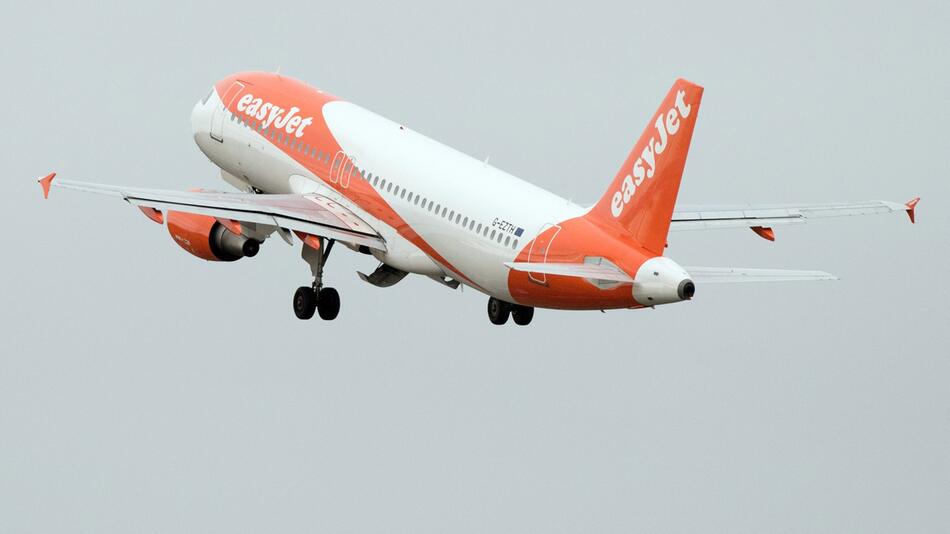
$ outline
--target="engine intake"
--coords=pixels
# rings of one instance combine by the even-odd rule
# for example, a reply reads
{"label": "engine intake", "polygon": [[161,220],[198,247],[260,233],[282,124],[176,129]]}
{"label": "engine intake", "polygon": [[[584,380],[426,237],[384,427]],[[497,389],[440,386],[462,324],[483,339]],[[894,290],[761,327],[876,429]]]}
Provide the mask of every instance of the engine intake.
{"label": "engine intake", "polygon": [[167,215],[167,224],[169,233],[179,246],[194,256],[210,261],[235,261],[244,257],[253,257],[258,253],[260,242],[241,235],[234,234],[213,217],[208,216],[181,212],[169,211]]}

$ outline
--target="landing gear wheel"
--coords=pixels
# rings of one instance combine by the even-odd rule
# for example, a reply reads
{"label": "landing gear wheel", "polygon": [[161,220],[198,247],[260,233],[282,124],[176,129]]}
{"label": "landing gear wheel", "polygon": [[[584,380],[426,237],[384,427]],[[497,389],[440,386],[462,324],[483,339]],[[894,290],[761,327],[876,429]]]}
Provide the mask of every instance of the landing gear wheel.
{"label": "landing gear wheel", "polygon": [[487,309],[489,318],[491,323],[497,325],[502,325],[507,322],[511,311],[510,304],[492,297],[489,300]]}
{"label": "landing gear wheel", "polygon": [[327,287],[320,290],[317,296],[317,307],[319,315],[322,319],[327,321],[335,319],[338,315],[340,310],[340,298],[336,288]]}
{"label": "landing gear wheel", "polygon": [[312,318],[317,307],[317,295],[313,288],[309,287],[299,287],[294,294],[293,303],[294,312],[298,319],[305,320]]}
{"label": "landing gear wheel", "polygon": [[515,323],[520,326],[528,325],[532,321],[534,313],[534,307],[517,305],[513,305],[511,312],[512,318]]}

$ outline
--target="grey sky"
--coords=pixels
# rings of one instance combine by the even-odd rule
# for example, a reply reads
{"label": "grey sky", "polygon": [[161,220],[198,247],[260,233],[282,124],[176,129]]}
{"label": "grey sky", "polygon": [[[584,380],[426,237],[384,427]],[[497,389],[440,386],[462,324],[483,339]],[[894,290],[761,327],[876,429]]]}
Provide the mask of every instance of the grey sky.
{"label": "grey sky", "polygon": [[[6,192],[0,199],[5,229],[0,347],[0,532],[933,532],[950,530],[950,409],[948,348],[950,44],[947,2],[757,4],[585,2],[572,6],[481,1],[470,5],[336,2],[224,3],[6,6],[0,33],[4,127],[0,131]],[[707,88],[680,196],[684,204],[922,198],[915,227],[899,216],[826,221],[778,230],[775,244],[744,231],[675,234],[668,254],[684,265],[823,269],[842,277],[831,283],[699,287],[695,301],[643,311],[600,313],[539,311],[530,328],[491,327],[485,313],[486,296],[411,277],[389,290],[370,287],[353,273],[376,265],[370,258],[336,250],[325,275],[343,296],[341,316],[333,323],[297,321],[291,310],[292,291],[309,280],[298,250],[273,239],[256,258],[226,265],[203,263],[174,246],[166,232],[120,201],[60,190],[44,203],[33,179],[55,169],[64,178],[169,188],[226,187],[190,138],[189,111],[214,81],[236,70],[277,69],[328,90],[564,196],[591,203],[601,195],[673,80],[681,75]]]}

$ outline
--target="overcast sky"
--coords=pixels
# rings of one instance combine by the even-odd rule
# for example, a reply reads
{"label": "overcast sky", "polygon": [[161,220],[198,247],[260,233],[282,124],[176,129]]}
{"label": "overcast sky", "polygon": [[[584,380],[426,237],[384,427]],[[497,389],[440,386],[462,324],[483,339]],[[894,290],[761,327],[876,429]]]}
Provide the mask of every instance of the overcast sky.
{"label": "overcast sky", "polygon": [[[256,532],[934,532],[950,530],[950,303],[950,186],[950,8],[946,2],[732,4],[728,2],[524,4],[492,1],[370,4],[310,1],[241,3],[25,3],[3,9],[0,160],[7,190],[0,200],[6,236],[0,258],[0,533]],[[679,199],[685,203],[805,202],[922,197],[915,226],[901,214],[778,227],[775,244],[744,230],[673,234],[668,254],[682,264],[828,270],[839,282],[699,287],[694,301],[647,310],[600,313],[539,310],[530,328],[490,326],[483,294],[450,290],[418,276],[384,290],[362,283],[354,272],[376,267],[373,259],[336,248],[325,275],[343,296],[341,316],[332,323],[296,320],[290,307],[293,290],[310,279],[298,250],[274,239],[255,258],[225,265],[202,262],[176,247],[165,231],[119,200],[58,190],[44,203],[34,179],[55,169],[62,178],[162,188],[227,187],[191,139],[189,112],[216,80],[236,71],[280,69],[578,202],[599,199],[675,77],[686,77],[706,88]]]}

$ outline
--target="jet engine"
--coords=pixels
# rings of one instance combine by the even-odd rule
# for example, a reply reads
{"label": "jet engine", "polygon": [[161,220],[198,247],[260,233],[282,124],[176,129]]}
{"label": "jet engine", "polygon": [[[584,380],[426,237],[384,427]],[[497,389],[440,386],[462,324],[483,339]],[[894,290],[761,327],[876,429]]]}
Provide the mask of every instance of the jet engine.
{"label": "jet engine", "polygon": [[197,214],[169,211],[167,215],[167,225],[169,233],[179,246],[194,256],[210,261],[233,261],[245,257],[253,257],[258,253],[260,242],[232,232],[214,217]]}

